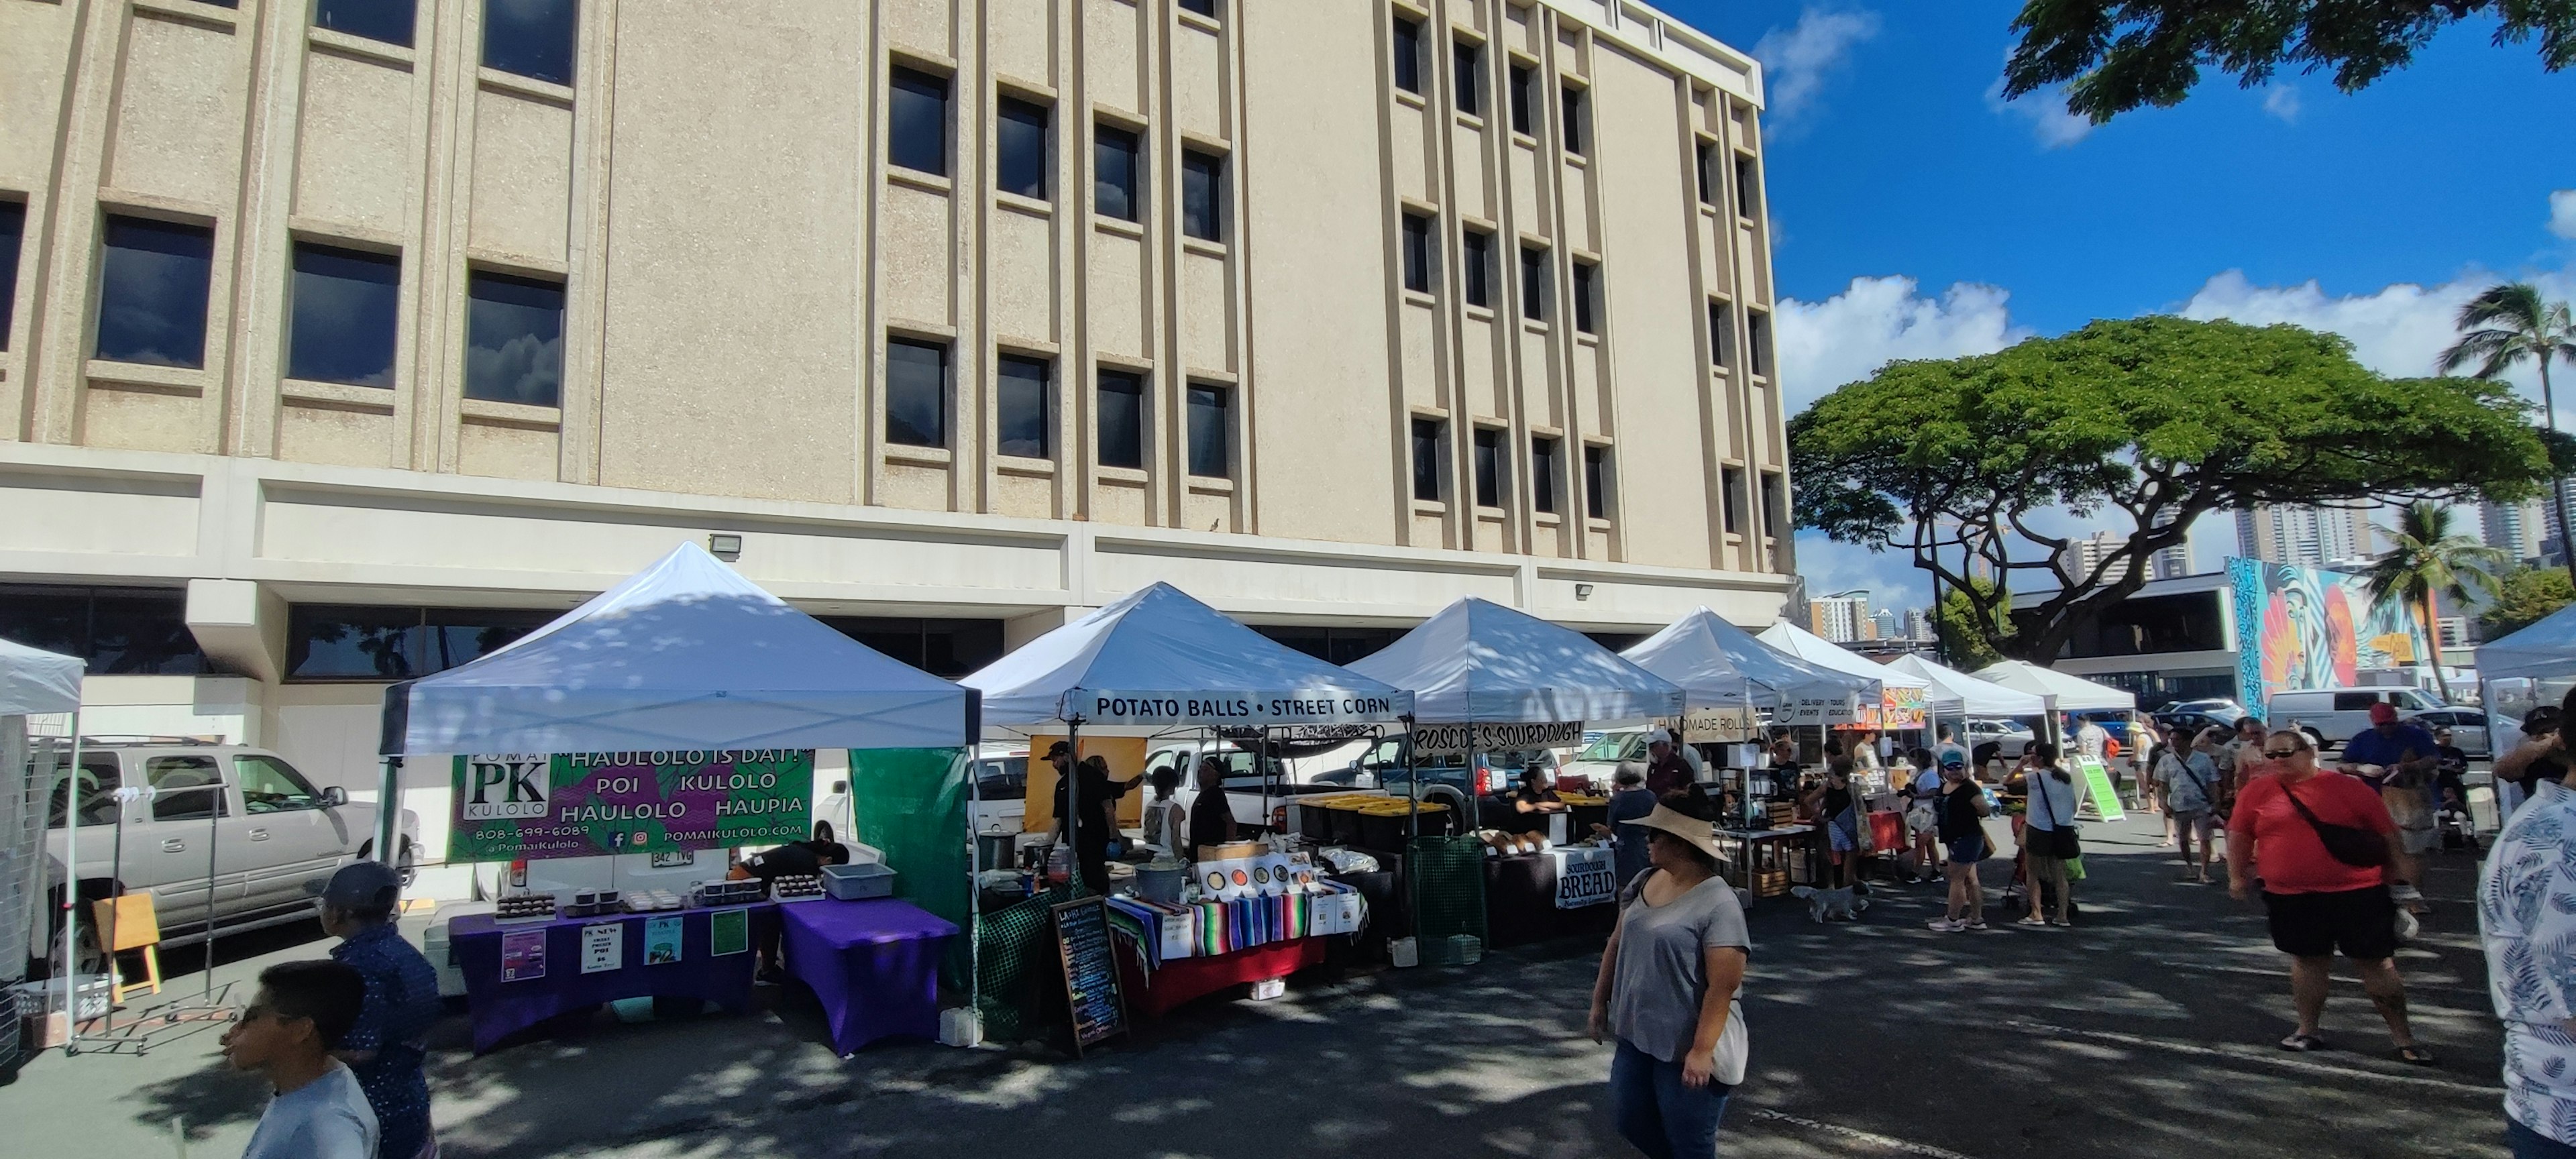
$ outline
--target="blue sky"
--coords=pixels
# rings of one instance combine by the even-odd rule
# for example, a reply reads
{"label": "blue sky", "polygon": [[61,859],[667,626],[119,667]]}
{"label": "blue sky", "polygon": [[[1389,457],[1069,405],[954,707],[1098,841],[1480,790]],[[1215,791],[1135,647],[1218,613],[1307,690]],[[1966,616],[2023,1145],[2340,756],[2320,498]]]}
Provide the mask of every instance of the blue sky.
{"label": "blue sky", "polygon": [[[2576,192],[2576,156],[2567,124],[2576,110],[2576,72],[2545,74],[2531,45],[2491,46],[2489,25],[2463,24],[2443,34],[2406,69],[2353,96],[2337,92],[2326,77],[2286,74],[2250,92],[2214,70],[2182,106],[2133,112],[2089,130],[2043,94],[2005,105],[1996,92],[2018,2],[1801,3],[1785,0],[1666,0],[1664,10],[1766,60],[1766,165],[1782,311],[1780,362],[1793,409],[1891,358],[1975,353],[2102,318],[2153,312],[2291,322],[2345,333],[2365,362],[2388,374],[2428,374],[2459,302],[2501,276],[2538,279],[2560,299],[2576,290]],[[1906,561],[1804,538],[1801,564],[1817,591],[1869,585],[1887,607],[1924,602],[1925,585]],[[2197,565],[2212,568],[2233,544],[2232,522],[2204,521],[2194,538]]]}

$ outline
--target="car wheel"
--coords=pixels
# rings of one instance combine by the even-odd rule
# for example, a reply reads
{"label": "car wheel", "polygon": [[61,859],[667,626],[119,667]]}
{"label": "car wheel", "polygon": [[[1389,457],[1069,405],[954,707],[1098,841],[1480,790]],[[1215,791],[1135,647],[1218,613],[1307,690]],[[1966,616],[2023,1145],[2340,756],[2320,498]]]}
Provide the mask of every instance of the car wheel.
{"label": "car wheel", "polygon": [[2318,753],[2322,754],[2328,746],[2327,742],[2320,732],[2312,727],[2300,726],[2300,731],[2308,736],[2312,745]]}

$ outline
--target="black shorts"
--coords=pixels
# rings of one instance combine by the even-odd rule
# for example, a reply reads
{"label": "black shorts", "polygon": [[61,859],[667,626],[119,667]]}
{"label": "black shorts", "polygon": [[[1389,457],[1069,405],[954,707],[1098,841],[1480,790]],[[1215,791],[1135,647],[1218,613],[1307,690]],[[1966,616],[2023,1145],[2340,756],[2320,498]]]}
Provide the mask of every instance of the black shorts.
{"label": "black shorts", "polygon": [[2397,946],[2395,905],[2385,885],[2349,891],[2291,894],[2263,893],[2272,939],[2277,949],[2298,957],[2325,957],[2339,951],[2356,962],[2392,958]]}

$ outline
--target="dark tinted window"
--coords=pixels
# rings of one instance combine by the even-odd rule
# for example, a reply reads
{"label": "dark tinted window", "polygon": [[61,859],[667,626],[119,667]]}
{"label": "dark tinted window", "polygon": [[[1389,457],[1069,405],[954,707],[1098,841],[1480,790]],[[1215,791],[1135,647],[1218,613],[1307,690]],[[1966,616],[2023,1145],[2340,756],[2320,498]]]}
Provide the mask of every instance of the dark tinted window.
{"label": "dark tinted window", "polygon": [[947,350],[944,346],[891,338],[887,348],[886,439],[893,444],[924,447],[947,447],[946,427],[948,371]]}
{"label": "dark tinted window", "polygon": [[389,388],[393,386],[400,273],[400,258],[299,241],[293,250],[292,313],[286,374],[289,378]]}
{"label": "dark tinted window", "polygon": [[1561,114],[1564,148],[1567,153],[1580,156],[1586,152],[1585,115],[1585,95],[1582,90],[1569,87],[1562,90],[1562,107]]}
{"label": "dark tinted window", "polygon": [[1482,90],[1481,47],[1473,44],[1461,42],[1454,44],[1454,81],[1456,88],[1456,107],[1460,112],[1472,115],[1482,115]]}
{"label": "dark tinted window", "polygon": [[999,358],[997,394],[998,453],[1033,458],[1051,458],[1050,363],[1041,360],[1007,355]]}
{"label": "dark tinted window", "polygon": [[1143,376],[1132,372],[1104,369],[1098,373],[1098,461],[1101,466],[1134,469],[1143,468],[1144,400]]}
{"label": "dark tinted window", "polygon": [[1403,91],[1421,94],[1420,65],[1420,28],[1417,22],[1398,15],[1393,22],[1392,52],[1395,84]]}
{"label": "dark tinted window", "polygon": [[1185,11],[1212,18],[1217,17],[1217,0],[1179,0],[1179,7]]}
{"label": "dark tinted window", "polygon": [[1425,293],[1431,291],[1432,240],[1430,219],[1423,215],[1407,213],[1402,216],[1402,270],[1405,289]]}
{"label": "dark tinted window", "polygon": [[1559,439],[1541,437],[1532,439],[1532,506],[1536,512],[1555,514],[1559,509],[1558,496],[1561,475]]}
{"label": "dark tinted window", "polygon": [[1708,305],[1712,363],[1717,367],[1728,368],[1734,364],[1734,349],[1735,341],[1733,315],[1729,304],[1713,300]]}
{"label": "dark tinted window", "polygon": [[578,0],[485,0],[483,18],[483,64],[491,68],[560,84],[572,83],[578,22]]}
{"label": "dark tinted window", "polygon": [[1184,151],[1182,168],[1182,226],[1186,236],[1211,241],[1222,241],[1223,158],[1193,151]]}
{"label": "dark tinted window", "polygon": [[1193,384],[1188,389],[1188,467],[1190,475],[1211,478],[1230,478],[1230,444],[1232,429],[1230,413],[1231,392],[1227,387]]}
{"label": "dark tinted window", "polygon": [[1131,222],[1141,220],[1143,175],[1140,165],[1140,143],[1136,133],[1109,126],[1095,126],[1095,213]]}
{"label": "dark tinted window", "polygon": [[1524,245],[1521,251],[1521,275],[1522,307],[1524,318],[1543,321],[1546,317],[1547,287],[1549,277],[1549,263],[1546,249]]}
{"label": "dark tinted window", "polygon": [[[2160,595],[2134,595],[2103,610],[2091,623],[2079,628],[2067,647],[2066,655],[2073,657],[2140,655],[2187,651],[2219,651],[2231,646],[2223,637],[2219,592],[2189,592]],[[2361,694],[2361,706],[2366,708],[2371,694]]]}
{"label": "dark tinted window", "polygon": [[1746,483],[1744,469],[1737,467],[1722,467],[1722,496],[1724,531],[1744,533],[1750,530],[1746,525]]}
{"label": "dark tinted window", "polygon": [[1048,197],[1048,152],[1047,139],[1050,114],[1047,107],[1011,97],[1002,97],[997,108],[997,187],[1001,191],[1043,200]]}
{"label": "dark tinted window", "polygon": [[144,762],[146,783],[156,790],[151,812],[155,821],[189,820],[231,815],[219,767],[211,756],[189,754],[147,757]]}
{"label": "dark tinted window", "polygon": [[1717,146],[1715,142],[1701,140],[1696,143],[1695,162],[1699,202],[1713,207],[1722,205],[1716,168]]}
{"label": "dark tinted window", "polygon": [[1749,369],[1752,374],[1766,376],[1770,375],[1772,362],[1770,317],[1764,312],[1750,312],[1748,316],[1749,342],[1748,359]]}
{"label": "dark tinted window", "polygon": [[1489,307],[1493,239],[1492,234],[1470,229],[1464,232],[1462,240],[1462,276],[1466,303],[1473,306]]}
{"label": "dark tinted window", "polygon": [[560,405],[560,384],[563,361],[562,340],[565,292],[561,283],[479,271],[470,274],[465,396],[470,398],[548,407]]}
{"label": "dark tinted window", "polygon": [[1763,515],[1766,522],[1766,534],[1785,539],[1791,532],[1790,514],[1784,477],[1776,472],[1766,472],[1762,475]]}
{"label": "dark tinted window", "polygon": [[[1375,654],[1406,633],[1403,628],[1373,628],[1254,625],[1255,631],[1276,642],[1329,663],[1346,665]],[[1371,753],[1393,753],[1398,742],[1389,739],[1372,748]]]}
{"label": "dark tinted window", "polygon": [[1591,518],[1608,519],[1611,479],[1608,447],[1588,446],[1583,449],[1587,513]]}
{"label": "dark tinted window", "polygon": [[837,617],[817,617],[822,622],[858,642],[899,661],[946,679],[967,675],[991,663],[1003,654],[1003,626],[1000,620]]}
{"label": "dark tinted window", "polygon": [[1420,500],[1439,501],[1444,495],[1441,455],[1444,424],[1437,420],[1416,418],[1411,421],[1411,431],[1414,497]]}
{"label": "dark tinted window", "polygon": [[1754,159],[1738,156],[1734,164],[1737,186],[1737,211],[1740,216],[1750,219],[1759,216],[1760,198],[1757,170]]}
{"label": "dark tinted window", "polygon": [[110,215],[105,221],[101,260],[95,355],[104,360],[186,367],[203,366],[212,242],[211,228]]}
{"label": "dark tinted window", "polygon": [[1511,127],[1514,132],[1535,135],[1534,71],[1531,66],[1515,63],[1509,68]]}
{"label": "dark tinted window", "polygon": [[[80,813],[82,827],[115,825],[121,809],[114,795],[123,782],[118,759],[113,753],[85,752],[81,760],[78,781],[81,802]],[[59,829],[66,827],[66,815],[70,800],[69,786],[58,783],[52,794],[48,817],[48,828]],[[58,755],[51,764],[38,764],[39,768],[60,768]]]}
{"label": "dark tinted window", "polygon": [[1596,322],[1597,302],[1597,266],[1589,263],[1577,262],[1572,265],[1572,302],[1575,326],[1578,332],[1585,334],[1597,334]]}
{"label": "dark tinted window", "polygon": [[0,585],[0,638],[84,659],[91,675],[181,675],[207,672],[206,661],[185,621],[185,596],[179,591],[159,589]]}
{"label": "dark tinted window", "polygon": [[14,315],[14,304],[21,250],[23,246],[25,207],[21,202],[0,201],[0,350],[8,350]]}
{"label": "dark tinted window", "polygon": [[1473,464],[1476,505],[1481,507],[1498,508],[1502,506],[1501,467],[1501,441],[1505,433],[1499,429],[1481,428],[1474,431]]}
{"label": "dark tinted window", "polygon": [[313,0],[313,22],[315,26],[403,46],[412,46],[415,22],[413,0]]}
{"label": "dark tinted window", "polygon": [[288,678],[302,680],[403,679],[434,674],[472,661],[505,646],[561,614],[542,610],[297,605],[289,616]]}
{"label": "dark tinted window", "polygon": [[894,68],[891,75],[889,114],[889,162],[895,166],[943,176],[948,173],[947,138],[949,92],[947,78],[904,68]]}
{"label": "dark tinted window", "polygon": [[2344,712],[2365,711],[2378,702],[2378,695],[2371,693],[2336,693],[2333,697],[2333,711]]}

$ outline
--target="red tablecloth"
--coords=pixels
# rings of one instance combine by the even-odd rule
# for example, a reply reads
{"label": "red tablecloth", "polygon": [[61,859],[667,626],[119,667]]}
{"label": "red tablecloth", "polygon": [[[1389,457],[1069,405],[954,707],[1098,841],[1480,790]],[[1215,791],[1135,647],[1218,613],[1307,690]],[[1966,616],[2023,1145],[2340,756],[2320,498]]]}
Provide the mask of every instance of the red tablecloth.
{"label": "red tablecloth", "polygon": [[1326,960],[1325,937],[1309,937],[1216,956],[1166,959],[1160,969],[1148,973],[1133,948],[1121,943],[1117,953],[1122,991],[1129,1014],[1156,1018],[1182,1004],[1238,985],[1283,978]]}

